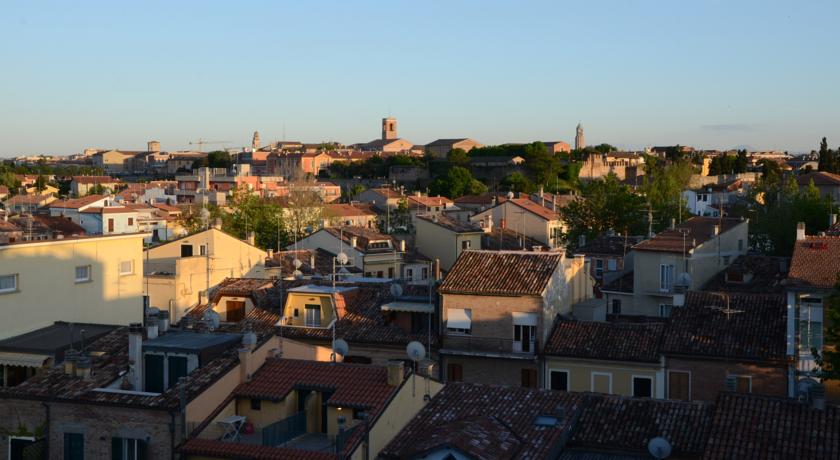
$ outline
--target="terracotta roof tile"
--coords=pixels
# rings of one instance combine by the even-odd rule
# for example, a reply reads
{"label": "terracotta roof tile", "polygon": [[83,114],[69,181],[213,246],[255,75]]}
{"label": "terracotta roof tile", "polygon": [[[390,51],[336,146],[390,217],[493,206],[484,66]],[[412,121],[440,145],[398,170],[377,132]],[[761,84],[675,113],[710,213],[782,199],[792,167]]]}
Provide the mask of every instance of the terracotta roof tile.
{"label": "terracotta roof tile", "polygon": [[816,186],[831,186],[840,187],[840,175],[822,171],[817,172],[812,172],[801,175],[797,177],[797,182],[800,187],[808,186],[812,180]]}
{"label": "terracotta roof tile", "polygon": [[243,460],[336,460],[336,455],[329,453],[288,448],[282,448],[237,442],[228,442],[210,439],[192,438],[178,449],[181,454],[221,458],[233,458]]}
{"label": "terracotta roof tile", "polygon": [[592,255],[597,255],[624,256],[631,251],[632,246],[640,242],[643,238],[636,236],[602,236],[586,243],[585,245],[578,247],[575,251],[576,254]]}
{"label": "terracotta roof tile", "polygon": [[551,221],[560,220],[560,215],[556,212],[527,198],[514,198],[509,201],[517,206],[530,212],[546,220]]}
{"label": "terracotta roof tile", "polygon": [[783,283],[789,263],[787,258],[759,255],[741,255],[731,265],[714,276],[704,287],[703,291],[780,294],[784,291]]}
{"label": "terracotta roof tile", "polygon": [[805,240],[795,241],[790,270],[786,284],[795,287],[809,287],[821,289],[830,289],[837,283],[840,272],[840,237],[832,236],[821,237],[807,236]]}
{"label": "terracotta roof tile", "polygon": [[721,224],[720,233],[724,233],[745,222],[735,218],[718,218],[695,216],[677,225],[675,229],[666,229],[653,237],[632,247],[636,250],[671,252],[683,253],[683,248],[688,251],[713,238],[714,234],[714,226]]}
{"label": "terracotta roof tile", "polygon": [[716,410],[709,440],[703,457],[708,460],[749,459],[840,459],[840,408],[828,405],[824,410],[814,409],[793,399],[730,393],[719,394],[716,403]]}
{"label": "terracotta roof tile", "polygon": [[483,233],[483,229],[478,224],[467,221],[460,221],[441,215],[430,215],[422,214],[417,216],[417,218],[427,222],[429,222],[456,233]]}
{"label": "terracotta roof tile", "polygon": [[665,326],[660,323],[621,323],[581,321],[558,319],[544,348],[545,355],[601,360],[633,361],[658,363],[660,359],[659,347]]}
{"label": "terracotta roof tile", "polygon": [[666,355],[680,355],[738,359],[758,361],[781,361],[785,359],[786,329],[786,305],[784,297],[780,295],[746,294],[728,294],[730,315],[721,310],[727,307],[727,301],[719,295],[708,292],[689,291],[686,295],[685,306],[673,308],[671,318],[663,339],[662,353]]}
{"label": "terracotta roof tile", "polygon": [[100,200],[107,198],[107,195],[90,195],[83,197],[74,199],[64,200],[55,201],[48,206],[51,208],[76,209],[83,207],[88,206]]}
{"label": "terracotta roof tile", "polygon": [[468,250],[461,253],[439,290],[445,294],[464,294],[513,296],[524,295],[541,295],[561,263],[563,255],[555,252],[491,251]]}

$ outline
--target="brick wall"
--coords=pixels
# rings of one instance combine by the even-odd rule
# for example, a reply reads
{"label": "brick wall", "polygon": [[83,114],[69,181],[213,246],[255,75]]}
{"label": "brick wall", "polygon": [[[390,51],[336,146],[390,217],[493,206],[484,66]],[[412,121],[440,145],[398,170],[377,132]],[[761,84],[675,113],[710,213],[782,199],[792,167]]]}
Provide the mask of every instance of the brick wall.
{"label": "brick wall", "polygon": [[690,379],[692,400],[708,401],[713,402],[720,391],[725,391],[727,375],[735,375],[750,376],[752,380],[752,393],[756,394],[776,396],[787,396],[787,372],[785,366],[774,367],[766,365],[758,365],[751,363],[739,363],[730,361],[702,360],[695,360],[667,357],[666,362],[666,398],[668,385],[668,371],[689,371],[691,375]]}
{"label": "brick wall", "polygon": [[[522,380],[522,369],[530,369],[537,372],[539,381],[539,367],[536,360],[501,359],[457,356],[444,356],[441,371],[444,375],[450,363],[461,365],[462,369],[463,381],[471,383],[492,384],[516,386],[521,386]],[[450,376],[444,376],[446,381]]]}
{"label": "brick wall", "polygon": [[0,399],[0,443],[0,458],[5,458],[9,450],[9,436],[27,436],[38,433],[41,430],[45,429],[46,415],[46,409],[40,402],[34,401],[24,401]]}

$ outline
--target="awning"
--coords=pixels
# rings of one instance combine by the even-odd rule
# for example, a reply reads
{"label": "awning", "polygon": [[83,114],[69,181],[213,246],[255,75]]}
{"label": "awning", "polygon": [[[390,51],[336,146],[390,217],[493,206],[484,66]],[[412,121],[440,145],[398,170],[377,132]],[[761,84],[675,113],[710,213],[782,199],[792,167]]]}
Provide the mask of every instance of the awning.
{"label": "awning", "polygon": [[471,310],[465,309],[455,309],[449,308],[447,311],[447,328],[456,329],[471,329]]}
{"label": "awning", "polygon": [[537,313],[533,313],[513,312],[513,325],[530,326],[537,326],[538,317]]}
{"label": "awning", "polygon": [[43,366],[46,361],[51,356],[46,355],[11,352],[0,352],[0,365],[15,366],[19,366],[39,368]]}
{"label": "awning", "polygon": [[394,301],[382,305],[380,310],[385,311],[413,312],[420,313],[434,313],[434,306],[428,303],[422,302]]}

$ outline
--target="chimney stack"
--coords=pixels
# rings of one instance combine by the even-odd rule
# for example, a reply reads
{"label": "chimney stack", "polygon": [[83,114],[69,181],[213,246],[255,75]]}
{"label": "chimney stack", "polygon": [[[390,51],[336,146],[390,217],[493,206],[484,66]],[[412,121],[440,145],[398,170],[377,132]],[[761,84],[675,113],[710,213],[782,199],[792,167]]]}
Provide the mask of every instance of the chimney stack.
{"label": "chimney stack", "polygon": [[78,356],[78,352],[74,349],[70,349],[65,352],[64,361],[64,370],[65,374],[70,376],[74,376],[76,371],[76,365]]}
{"label": "chimney stack", "polygon": [[255,232],[251,231],[248,231],[246,237],[247,243],[253,246],[255,245]]}
{"label": "chimney stack", "polygon": [[83,354],[78,357],[76,363],[76,376],[87,380],[91,380],[91,374],[92,360],[90,356]]}
{"label": "chimney stack", "polygon": [[803,222],[799,222],[797,223],[796,232],[796,241],[802,241],[806,239],[805,227],[805,223]]}
{"label": "chimney stack", "polygon": [[351,236],[350,241],[350,246],[355,249],[357,246],[358,240],[356,236]]}
{"label": "chimney stack", "polygon": [[159,328],[159,324],[157,315],[147,317],[146,324],[147,322],[146,331],[146,335],[149,340],[154,339],[158,337]]}
{"label": "chimney stack", "polygon": [[670,220],[670,226],[671,230],[674,230],[676,225],[676,219],[672,217]]}
{"label": "chimney stack", "polygon": [[128,336],[129,342],[129,362],[130,368],[129,373],[131,386],[134,391],[142,391],[143,373],[142,353],[143,331],[143,327],[141,323],[131,323],[129,326],[129,332]]}
{"label": "chimney stack", "polygon": [[313,250],[311,253],[310,251],[309,264],[309,265],[311,269],[314,273],[315,270],[316,260],[315,252]]}
{"label": "chimney stack", "polygon": [[718,236],[720,232],[720,226],[716,224],[716,225],[713,226],[713,235],[711,236]]}
{"label": "chimney stack", "polygon": [[168,311],[161,311],[158,315],[158,334],[162,335],[168,332],[169,327],[170,323],[170,316]]}
{"label": "chimney stack", "polygon": [[404,253],[405,251],[406,253],[406,241],[404,240],[399,240],[399,251]]}
{"label": "chimney stack", "polygon": [[837,222],[837,214],[833,213],[829,215],[829,225],[832,226],[836,224]]}
{"label": "chimney stack", "polygon": [[387,365],[387,375],[388,385],[396,387],[402,383],[404,376],[404,365],[403,361],[397,360],[390,360]]}

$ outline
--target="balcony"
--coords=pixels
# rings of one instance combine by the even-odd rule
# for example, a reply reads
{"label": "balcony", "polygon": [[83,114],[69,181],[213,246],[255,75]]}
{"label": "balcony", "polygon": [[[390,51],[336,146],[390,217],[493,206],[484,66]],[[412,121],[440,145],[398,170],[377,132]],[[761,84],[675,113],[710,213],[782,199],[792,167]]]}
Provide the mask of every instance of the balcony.
{"label": "balcony", "polygon": [[492,337],[479,337],[468,335],[452,334],[450,333],[443,336],[443,342],[442,353],[473,355],[504,355],[514,357],[530,358],[534,357],[539,350],[538,343],[536,339],[525,341]]}
{"label": "balcony", "polygon": [[361,429],[364,424],[358,424],[336,434],[332,434],[316,432],[307,432],[306,423],[306,412],[300,412],[287,418],[274,423],[265,427],[261,430],[256,430],[250,434],[241,434],[234,442],[280,448],[288,448],[330,454],[338,454],[343,451],[347,442],[357,429]]}

